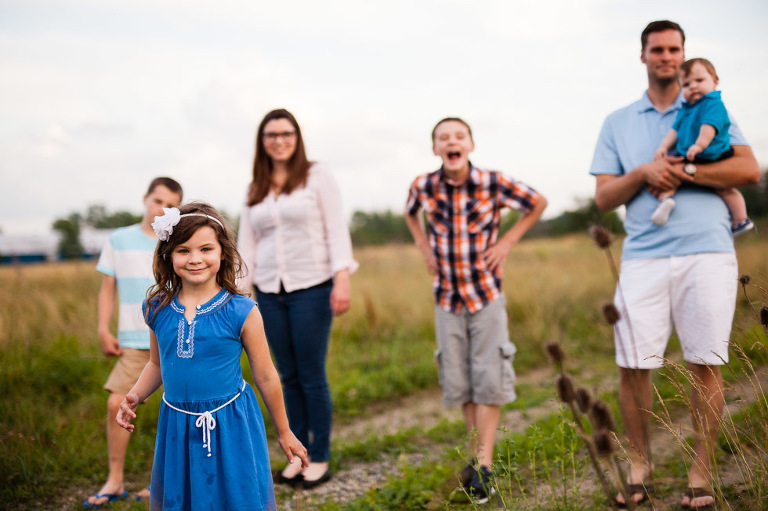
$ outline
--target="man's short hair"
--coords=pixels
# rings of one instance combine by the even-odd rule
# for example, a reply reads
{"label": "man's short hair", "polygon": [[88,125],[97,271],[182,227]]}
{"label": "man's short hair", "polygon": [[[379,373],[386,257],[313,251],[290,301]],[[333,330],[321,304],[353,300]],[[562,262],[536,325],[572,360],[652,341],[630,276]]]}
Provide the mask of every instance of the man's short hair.
{"label": "man's short hair", "polygon": [[645,50],[648,38],[651,33],[673,30],[678,31],[681,35],[683,46],[685,42],[685,35],[683,30],[678,23],[667,20],[660,20],[658,21],[654,21],[648,24],[641,34],[641,51]]}
{"label": "man's short hair", "polygon": [[472,131],[470,127],[467,122],[462,119],[458,117],[447,117],[440,120],[435,126],[432,131],[432,141],[434,144],[435,140],[436,130],[442,123],[450,121],[455,121],[460,123],[464,125],[467,129],[469,133],[471,140],[472,138]]}
{"label": "man's short hair", "polygon": [[181,197],[183,197],[183,191],[181,185],[175,180],[171,178],[167,177],[158,177],[153,179],[148,188],[146,195],[148,195],[152,193],[156,187],[161,185],[166,187],[172,192],[177,194]]}

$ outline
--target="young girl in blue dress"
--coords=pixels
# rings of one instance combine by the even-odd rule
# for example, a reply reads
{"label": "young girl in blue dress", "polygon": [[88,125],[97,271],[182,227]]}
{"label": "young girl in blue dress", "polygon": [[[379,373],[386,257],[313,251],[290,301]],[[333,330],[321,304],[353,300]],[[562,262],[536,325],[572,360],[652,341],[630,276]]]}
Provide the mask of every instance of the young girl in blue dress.
{"label": "young girl in blue dress", "polygon": [[125,397],[115,420],[132,433],[138,405],[163,384],[164,390],[160,413],[151,483],[150,509],[177,510],[215,509],[276,510],[264,424],[257,399],[251,387],[243,380],[240,362],[242,349],[246,352],[256,385],[277,429],[279,443],[291,463],[298,462],[307,467],[307,451],[290,430],[285,410],[279,377],[270,357],[262,320],[255,302],[240,293],[235,283],[242,266],[232,235],[215,209],[205,203],[190,203],[180,209],[170,208],[152,224],[160,240],[155,251],[153,271],[157,282],[149,291],[144,307],[145,318],[151,330],[150,359],[136,384]]}

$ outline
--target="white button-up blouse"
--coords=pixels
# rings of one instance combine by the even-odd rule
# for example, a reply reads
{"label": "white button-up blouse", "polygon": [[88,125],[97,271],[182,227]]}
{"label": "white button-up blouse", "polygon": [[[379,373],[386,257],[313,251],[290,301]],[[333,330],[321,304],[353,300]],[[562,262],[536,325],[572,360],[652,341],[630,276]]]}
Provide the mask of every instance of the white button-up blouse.
{"label": "white button-up blouse", "polygon": [[360,266],[354,259],[349,231],[344,215],[339,187],[330,172],[318,164],[310,166],[306,186],[294,190],[289,194],[276,195],[271,191],[260,203],[245,207],[241,215],[238,237],[238,249],[247,267],[246,282],[257,286],[260,291],[270,293],[279,293],[281,281],[287,292],[303,289],[319,284],[333,277],[336,272],[345,269],[352,273]]}

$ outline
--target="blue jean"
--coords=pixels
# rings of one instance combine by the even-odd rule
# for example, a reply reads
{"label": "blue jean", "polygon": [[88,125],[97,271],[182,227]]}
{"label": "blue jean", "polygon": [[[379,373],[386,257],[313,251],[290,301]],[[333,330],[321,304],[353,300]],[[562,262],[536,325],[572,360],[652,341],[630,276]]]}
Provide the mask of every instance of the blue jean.
{"label": "blue jean", "polygon": [[266,293],[256,290],[259,309],[263,318],[266,335],[280,373],[287,412],[292,432],[308,449],[311,460],[315,462],[326,462],[330,460],[330,435],[332,419],[332,402],[325,367],[331,324],[333,317],[330,302],[332,282],[327,282],[307,289],[290,292]]}

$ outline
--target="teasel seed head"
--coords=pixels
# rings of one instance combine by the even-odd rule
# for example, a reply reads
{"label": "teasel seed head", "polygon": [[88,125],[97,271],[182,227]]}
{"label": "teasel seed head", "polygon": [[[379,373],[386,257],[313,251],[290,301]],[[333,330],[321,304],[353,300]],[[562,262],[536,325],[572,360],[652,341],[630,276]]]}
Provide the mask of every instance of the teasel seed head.
{"label": "teasel seed head", "polygon": [[751,276],[748,274],[742,274],[739,279],[739,282],[744,286],[749,284],[751,280]]}
{"label": "teasel seed head", "polygon": [[608,248],[613,241],[613,236],[609,230],[602,226],[594,224],[589,227],[589,233],[595,243],[601,248]]}
{"label": "teasel seed head", "polygon": [[609,324],[613,325],[618,322],[621,316],[619,312],[614,303],[610,302],[603,305],[603,314],[605,321]]}
{"label": "teasel seed head", "polygon": [[764,305],[763,305],[760,310],[760,321],[763,326],[767,328],[768,328],[768,306]]}
{"label": "teasel seed head", "polygon": [[548,342],[545,346],[547,353],[554,363],[558,365],[562,363],[564,359],[564,355],[559,343],[555,342]]}
{"label": "teasel seed head", "polygon": [[592,405],[591,412],[591,416],[594,428],[598,430],[602,429],[611,431],[614,430],[614,422],[608,405],[597,399]]}
{"label": "teasel seed head", "polygon": [[581,387],[576,390],[575,399],[579,408],[581,412],[586,414],[589,410],[592,402],[592,398],[587,389]]}
{"label": "teasel seed head", "polygon": [[598,456],[607,457],[611,455],[613,451],[614,445],[613,439],[611,434],[608,430],[600,429],[594,432],[592,437]]}
{"label": "teasel seed head", "polygon": [[559,399],[564,403],[568,403],[572,402],[575,398],[575,393],[573,383],[568,375],[563,374],[558,378],[557,383],[557,387]]}

